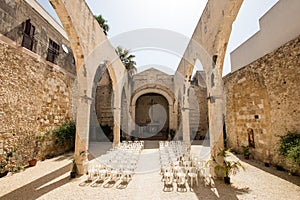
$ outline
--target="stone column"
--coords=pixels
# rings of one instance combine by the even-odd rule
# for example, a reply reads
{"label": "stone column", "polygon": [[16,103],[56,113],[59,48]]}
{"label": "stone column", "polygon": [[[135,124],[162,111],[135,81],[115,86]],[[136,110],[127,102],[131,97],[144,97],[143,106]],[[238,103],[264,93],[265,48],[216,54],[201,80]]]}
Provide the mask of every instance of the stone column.
{"label": "stone column", "polygon": [[128,121],[129,119],[129,133],[127,134],[131,135],[131,132],[135,130],[135,105],[131,105],[130,108],[129,117]]}
{"label": "stone column", "polygon": [[182,111],[182,122],[183,138],[183,142],[187,144],[190,144],[190,135],[189,118],[189,108],[183,108]]}
{"label": "stone column", "polygon": [[75,147],[74,158],[77,165],[79,175],[80,174],[81,175],[85,174],[88,164],[88,157],[87,159],[88,153],[89,129],[90,127],[90,111],[92,102],[92,98],[86,97],[88,96],[80,96],[77,102],[77,110],[76,131]]}
{"label": "stone column", "polygon": [[[223,83],[221,74],[218,67],[213,68],[213,69],[209,77],[210,77],[210,81],[207,82],[210,83],[210,84],[208,108],[209,110],[209,126],[210,140],[211,156],[213,156],[219,164],[223,163],[223,157],[216,156],[220,151],[224,149],[223,128],[223,124],[224,102],[224,98]],[[223,174],[215,174],[214,170],[214,166],[211,166],[211,173],[213,177],[223,177]]]}
{"label": "stone column", "polygon": [[[211,156],[213,156],[219,164],[223,163],[224,159],[223,157],[217,156],[217,155],[220,151],[224,149],[223,128],[223,115],[222,117],[223,109],[223,99],[215,96],[213,96],[209,97],[213,99],[213,102],[210,98],[209,107],[209,124],[210,140]],[[221,173],[216,174],[214,169],[215,165],[213,164],[211,167],[210,171],[213,177],[217,177],[222,178],[225,174]]]}
{"label": "stone column", "polygon": [[190,125],[189,127],[190,122],[189,111],[190,113],[189,100],[188,93],[190,84],[189,84],[188,80],[185,80],[184,85],[183,106],[182,104],[182,120],[183,138],[183,142],[187,144],[190,144]]}
{"label": "stone column", "polygon": [[173,109],[173,105],[169,105],[169,114],[168,112],[169,116],[169,129],[175,129],[174,122],[175,122]]}
{"label": "stone column", "polygon": [[121,109],[119,108],[114,108],[113,111],[114,122],[113,133],[114,137],[113,142],[113,146],[117,146],[120,142],[120,129],[121,113]]}
{"label": "stone column", "polygon": [[216,156],[217,153],[224,148],[223,131],[223,115],[222,117],[223,109],[223,99],[215,96],[213,96],[209,97],[214,99],[213,100],[209,100],[209,125],[210,139],[211,155]]}
{"label": "stone column", "polygon": [[178,100],[176,100],[175,104],[174,104],[172,109],[173,109],[172,113],[173,119],[173,128],[176,132],[178,130],[178,126],[180,122],[178,120],[178,114],[179,116],[178,109]]}

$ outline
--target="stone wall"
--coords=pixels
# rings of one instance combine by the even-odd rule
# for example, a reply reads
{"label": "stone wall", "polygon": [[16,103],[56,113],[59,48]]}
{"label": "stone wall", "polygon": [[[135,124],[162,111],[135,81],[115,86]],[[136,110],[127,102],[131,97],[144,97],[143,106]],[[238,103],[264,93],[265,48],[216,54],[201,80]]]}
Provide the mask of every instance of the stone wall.
{"label": "stone wall", "polygon": [[95,101],[96,112],[99,124],[102,126],[108,126],[113,127],[113,103],[112,105],[113,100],[113,96],[112,83],[109,75],[107,69],[106,72],[101,76],[101,80],[98,83],[96,91],[96,97]]}
{"label": "stone wall", "polygon": [[287,163],[282,157],[278,155],[278,146],[279,136],[287,134],[289,132],[300,132],[300,92],[299,88],[300,82],[300,36],[268,54],[235,72],[224,77],[226,100],[226,128],[228,139],[228,145],[234,149],[241,150],[241,146],[252,146],[251,151],[254,158],[264,162],[268,162],[289,168]]}
{"label": "stone wall", "polygon": [[[169,108],[167,110],[170,112],[168,113],[169,119],[169,129],[176,129],[178,124],[177,117],[177,108],[178,104],[174,93],[174,84],[173,75],[169,75],[157,69],[151,68],[134,75],[131,82],[130,86],[130,90],[132,93],[130,99],[130,114],[133,120],[135,118],[136,112],[135,110],[138,105],[137,99],[142,95],[154,93],[164,96],[167,99]],[[131,128],[135,126],[134,124],[131,124]]]}
{"label": "stone wall", "polygon": [[[24,48],[18,46],[10,45],[6,42],[0,41],[0,122],[1,126],[0,133],[0,141],[3,142],[3,149],[0,150],[0,160],[3,161],[6,152],[14,152],[8,168],[12,170],[27,164],[28,159],[33,157],[36,135],[41,135],[67,121],[71,121],[74,119],[72,99],[75,76],[63,69],[46,61],[41,57]],[[44,149],[44,156],[48,151],[54,151],[50,148],[54,141],[47,141],[46,145],[50,146]]]}
{"label": "stone wall", "polygon": [[206,95],[207,97],[207,90],[208,89],[192,85],[190,88],[190,95],[189,99],[190,111],[189,116],[190,114],[190,129],[191,139],[204,139],[205,137],[208,133],[208,105]]}
{"label": "stone wall", "polygon": [[205,72],[203,71],[197,71],[193,78],[189,91],[189,96],[190,114],[189,112],[190,118],[190,129],[191,139],[204,139],[208,134],[208,110],[207,93],[207,89],[205,81]]}
{"label": "stone wall", "polygon": [[156,69],[152,68],[149,69],[134,75],[133,78],[133,85],[132,90],[133,92],[142,87],[146,85],[155,84],[159,85],[164,86],[173,92],[173,87],[174,89],[173,82],[173,76],[166,74]]}

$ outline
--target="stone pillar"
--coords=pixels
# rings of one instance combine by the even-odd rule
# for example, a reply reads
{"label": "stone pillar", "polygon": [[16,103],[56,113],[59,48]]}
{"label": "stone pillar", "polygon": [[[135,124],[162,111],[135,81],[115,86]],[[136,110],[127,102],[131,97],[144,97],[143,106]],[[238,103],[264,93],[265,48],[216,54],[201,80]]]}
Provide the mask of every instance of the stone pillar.
{"label": "stone pillar", "polygon": [[[211,96],[209,101],[209,124],[210,140],[211,156],[213,156],[216,160],[216,162],[220,164],[224,162],[223,157],[217,156],[217,155],[220,151],[224,149],[223,128],[223,115],[222,117],[223,109],[223,100],[222,98],[218,98],[215,96]],[[214,169],[216,164],[212,164],[210,170],[210,172],[214,178],[215,177],[221,178],[225,175],[222,173],[218,173],[216,174]],[[215,99],[212,102],[211,98]]]}
{"label": "stone pillar", "polygon": [[120,129],[121,113],[121,109],[119,108],[114,108],[113,110],[114,114],[113,112],[114,122],[113,133],[114,137],[113,142],[113,146],[117,146],[120,142]]}
{"label": "stone pillar", "polygon": [[169,116],[169,129],[175,129],[174,122],[175,122],[173,110],[173,105],[169,105],[169,114],[168,112]]}
{"label": "stone pillar", "polygon": [[129,133],[127,134],[131,135],[131,132],[135,130],[135,105],[131,105],[130,108],[129,117],[128,121],[129,119]]}
{"label": "stone pillar", "polygon": [[85,174],[88,164],[88,157],[87,159],[88,153],[89,129],[90,127],[90,111],[92,102],[92,98],[90,98],[86,96],[80,96],[77,102],[77,110],[76,129],[75,150],[74,154],[74,158],[77,165],[79,175],[81,175]]}
{"label": "stone pillar", "polygon": [[190,135],[189,118],[189,108],[183,108],[182,111],[182,124],[183,138],[183,142],[187,144],[190,144]]}
{"label": "stone pillar", "polygon": [[178,126],[180,122],[178,120],[178,114],[179,116],[178,109],[178,99],[173,105],[172,111],[173,123],[173,128],[176,132],[178,130]]}
{"label": "stone pillar", "polygon": [[[208,104],[209,114],[209,126],[210,140],[211,156],[213,156],[219,164],[223,163],[223,157],[216,156],[220,151],[224,149],[223,128],[223,124],[224,102],[224,96],[222,76],[221,77],[220,69],[217,67],[213,68],[213,69],[209,77],[210,77],[210,81],[207,82],[210,83],[209,100]],[[215,174],[214,170],[214,166],[211,166],[211,170],[210,170],[213,177],[221,177],[225,176],[221,173],[222,174]]]}
{"label": "stone pillar", "polygon": [[190,125],[189,127],[190,122],[189,111],[190,113],[189,100],[188,94],[189,88],[189,84],[188,80],[185,80],[184,85],[183,106],[182,104],[182,120],[183,142],[187,144],[190,144]]}
{"label": "stone pillar", "polygon": [[223,131],[223,115],[222,117],[223,109],[223,99],[221,98],[216,98],[216,96],[213,96],[209,97],[215,99],[213,100],[209,100],[209,125],[210,139],[211,155],[216,156],[217,153],[224,148]]}

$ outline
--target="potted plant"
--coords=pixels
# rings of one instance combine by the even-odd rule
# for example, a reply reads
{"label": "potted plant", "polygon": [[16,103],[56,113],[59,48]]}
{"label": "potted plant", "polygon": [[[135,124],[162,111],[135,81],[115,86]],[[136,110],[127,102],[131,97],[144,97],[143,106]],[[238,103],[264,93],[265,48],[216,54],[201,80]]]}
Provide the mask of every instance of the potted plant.
{"label": "potted plant", "polygon": [[9,160],[9,156],[8,158],[6,153],[5,156],[6,154],[6,158],[5,159],[1,159],[0,166],[0,178],[1,178],[7,175],[8,171],[6,166],[7,166]]}
{"label": "potted plant", "polygon": [[225,184],[230,184],[230,177],[231,175],[235,175],[238,171],[239,173],[240,168],[244,170],[245,170],[244,166],[238,161],[240,160],[234,160],[229,157],[229,150],[221,150],[217,155],[217,156],[222,157],[223,162],[219,164],[213,156],[212,161],[215,163],[214,168],[216,174],[218,174],[218,172],[222,172],[224,179]]}
{"label": "potted plant", "polygon": [[28,161],[29,167],[32,167],[36,165],[37,163],[37,157],[39,150],[39,146],[40,146],[39,142],[39,138],[37,137],[36,136],[35,144],[32,155],[31,159]]}
{"label": "potted plant", "polygon": [[173,140],[176,134],[176,130],[172,129],[171,128],[169,132],[171,140]]}
{"label": "potted plant", "polygon": [[8,174],[8,170],[6,168],[6,164],[2,163],[0,165],[0,178],[1,178],[7,175]]}
{"label": "potted plant", "polygon": [[76,161],[75,163],[75,159],[73,159],[72,169],[70,173],[70,178],[75,178],[77,174],[78,171]]}
{"label": "potted plant", "polygon": [[217,170],[221,170],[223,172],[224,176],[224,180],[225,184],[230,184],[230,177],[231,175],[235,175],[239,170],[240,168],[244,169],[243,165],[238,161],[228,160],[224,159],[223,165],[216,165],[215,169]]}
{"label": "potted plant", "polygon": [[5,158],[1,160],[0,165],[0,178],[1,178],[7,175],[9,171],[7,167],[7,166],[9,163],[10,158],[13,157],[13,153],[17,150],[14,150],[7,152],[3,155],[5,155]]}
{"label": "potted plant", "polygon": [[242,150],[244,157],[244,158],[248,160],[250,157],[251,153],[249,149],[249,146],[242,146]]}

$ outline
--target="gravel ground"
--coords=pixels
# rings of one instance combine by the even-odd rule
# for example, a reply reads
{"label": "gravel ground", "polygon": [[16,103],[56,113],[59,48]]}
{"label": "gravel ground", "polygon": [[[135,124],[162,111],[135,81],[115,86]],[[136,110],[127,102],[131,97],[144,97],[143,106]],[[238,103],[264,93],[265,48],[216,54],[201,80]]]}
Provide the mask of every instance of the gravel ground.
{"label": "gravel ground", "polygon": [[[123,185],[118,182],[113,185],[109,185],[105,182],[94,187],[90,184],[85,184],[86,175],[75,179],[69,179],[69,171],[71,167],[72,155],[66,155],[40,162],[35,167],[29,168],[19,173],[7,176],[0,179],[0,199],[9,199],[7,200],[20,199],[28,200],[35,199],[116,199],[120,200],[125,199],[144,200],[153,199],[190,199],[224,199],[233,200],[237,199],[244,200],[251,200],[255,199],[268,200],[280,200],[284,199],[295,200],[300,200],[300,177],[291,176],[284,172],[278,171],[271,167],[264,167],[261,163],[251,160],[246,162],[242,161],[247,171],[243,171],[232,177],[232,185],[226,185],[220,180],[215,180],[214,187],[206,186],[201,180],[198,186],[186,192],[177,192],[175,186],[175,190],[171,192],[163,192],[163,185],[159,171],[159,155],[157,149],[146,149],[142,151],[135,174],[128,185]],[[209,148],[196,145],[192,147],[192,152],[208,152]]]}

